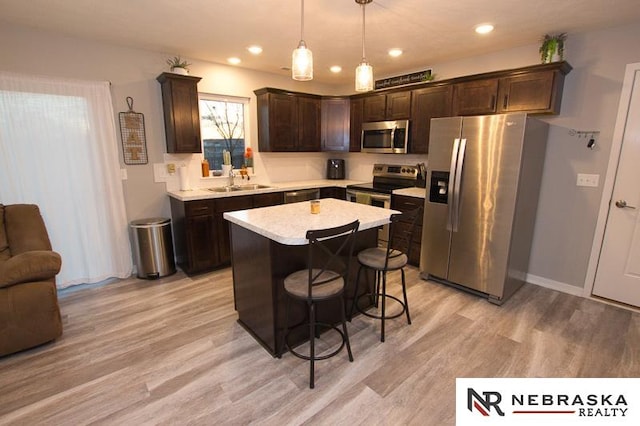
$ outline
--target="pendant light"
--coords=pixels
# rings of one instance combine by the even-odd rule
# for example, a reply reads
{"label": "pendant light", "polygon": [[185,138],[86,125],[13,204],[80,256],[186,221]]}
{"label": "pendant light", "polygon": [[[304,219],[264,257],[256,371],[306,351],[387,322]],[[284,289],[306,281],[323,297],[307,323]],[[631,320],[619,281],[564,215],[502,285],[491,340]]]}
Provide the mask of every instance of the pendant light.
{"label": "pendant light", "polygon": [[300,81],[307,81],[313,79],[313,58],[311,50],[308,49],[304,40],[304,0],[301,0],[301,37],[297,48],[292,52],[292,79]]}
{"label": "pendant light", "polygon": [[361,5],[362,13],[362,61],[356,69],[355,76],[355,90],[358,92],[364,92],[373,90],[373,67],[366,61],[365,52],[365,5],[371,3],[373,0],[355,0],[356,3]]}

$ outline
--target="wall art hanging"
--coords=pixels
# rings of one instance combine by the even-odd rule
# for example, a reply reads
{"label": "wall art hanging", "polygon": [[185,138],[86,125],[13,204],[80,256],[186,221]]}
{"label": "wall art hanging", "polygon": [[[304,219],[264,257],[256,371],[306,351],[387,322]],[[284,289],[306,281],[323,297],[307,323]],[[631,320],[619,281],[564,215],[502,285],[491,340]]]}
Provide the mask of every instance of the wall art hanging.
{"label": "wall art hanging", "polygon": [[120,129],[123,149],[124,163],[128,165],[147,164],[148,162],[146,144],[145,128],[144,123],[144,114],[133,111],[133,97],[127,97],[126,100],[128,107],[128,111],[119,113]]}

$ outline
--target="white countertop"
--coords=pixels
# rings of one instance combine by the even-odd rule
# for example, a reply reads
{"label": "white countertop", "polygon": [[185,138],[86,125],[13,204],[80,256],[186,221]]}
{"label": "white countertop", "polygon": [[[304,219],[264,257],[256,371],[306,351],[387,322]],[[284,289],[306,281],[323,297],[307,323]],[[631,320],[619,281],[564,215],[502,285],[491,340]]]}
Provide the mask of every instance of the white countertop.
{"label": "white countertop", "polygon": [[[209,191],[205,188],[195,189],[187,191],[176,190],[167,192],[169,196],[181,201],[188,201],[205,199],[257,194],[273,192],[290,191],[313,188],[330,187],[340,187],[345,188],[347,185],[363,183],[362,181],[346,180],[342,179],[338,180],[323,179],[319,180],[300,181],[288,182],[284,182],[269,184],[270,188],[265,188],[253,190],[247,190],[228,192],[215,192]],[[236,182],[238,185],[255,183],[252,181],[244,181],[236,178]]]}
{"label": "white countertop", "polygon": [[426,188],[410,187],[412,188],[408,188],[398,189],[393,191],[392,194],[397,195],[407,196],[424,199],[426,195]]}
{"label": "white countertop", "polygon": [[279,243],[287,245],[303,245],[308,243],[306,236],[307,230],[329,228],[347,224],[357,219],[361,221],[359,230],[363,230],[373,228],[387,224],[391,215],[399,211],[387,209],[330,198],[320,200],[320,214],[310,214],[310,205],[308,201],[224,213],[224,218],[229,221]]}

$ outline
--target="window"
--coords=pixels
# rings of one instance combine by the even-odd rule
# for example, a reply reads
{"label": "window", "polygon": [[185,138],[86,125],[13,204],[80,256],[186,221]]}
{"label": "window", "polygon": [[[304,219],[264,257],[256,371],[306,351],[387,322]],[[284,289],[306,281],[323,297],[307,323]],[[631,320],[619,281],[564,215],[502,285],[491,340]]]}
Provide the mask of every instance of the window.
{"label": "window", "polygon": [[204,158],[208,160],[210,169],[215,170],[222,170],[224,151],[229,151],[233,168],[241,168],[244,163],[244,156],[246,147],[245,140],[245,113],[250,99],[227,97],[200,93],[199,98],[199,108],[201,119],[201,127]]}
{"label": "window", "polygon": [[45,221],[51,244],[63,259],[62,268],[56,279],[57,288],[64,288],[76,284],[100,282],[111,277],[126,278],[132,274],[132,258],[118,154],[119,148],[109,83],[105,82],[70,80],[54,77],[32,76],[0,72],[0,202],[7,204],[24,203],[37,204]]}

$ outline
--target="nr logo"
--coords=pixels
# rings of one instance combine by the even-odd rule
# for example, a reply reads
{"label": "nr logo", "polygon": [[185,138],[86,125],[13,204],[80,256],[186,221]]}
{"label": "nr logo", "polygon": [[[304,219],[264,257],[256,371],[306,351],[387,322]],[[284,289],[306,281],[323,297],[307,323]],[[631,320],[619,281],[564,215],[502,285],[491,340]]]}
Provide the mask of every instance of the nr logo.
{"label": "nr logo", "polygon": [[467,388],[467,407],[469,411],[474,412],[474,410],[485,416],[490,416],[493,408],[498,416],[505,416],[499,405],[502,399],[500,392],[482,392],[482,396],[472,388]]}

